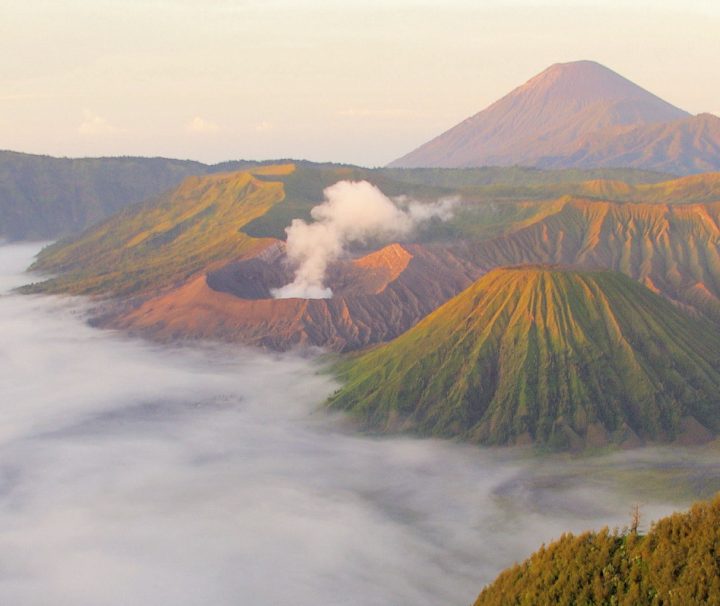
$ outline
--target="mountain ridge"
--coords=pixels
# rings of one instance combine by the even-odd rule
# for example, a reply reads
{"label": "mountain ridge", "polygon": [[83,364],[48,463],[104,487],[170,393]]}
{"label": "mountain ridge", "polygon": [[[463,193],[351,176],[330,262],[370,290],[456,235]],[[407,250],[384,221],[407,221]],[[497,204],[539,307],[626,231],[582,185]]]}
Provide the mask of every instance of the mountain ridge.
{"label": "mountain ridge", "polygon": [[[284,261],[284,244],[277,237],[294,217],[308,218],[324,187],[342,178],[376,180],[376,172],[351,168],[291,164],[261,166],[243,171],[191,178],[170,193],[129,208],[80,235],[44,249],[33,268],[51,275],[50,279],[25,287],[24,292],[66,293],[118,298],[120,303],[103,313],[102,323],[161,340],[211,338],[286,349],[301,345],[324,346],[340,352],[355,349],[397,336],[494,267],[530,263],[558,263],[586,269],[604,267],[624,272],[687,310],[720,323],[720,201],[720,175],[709,174],[642,185],[616,181],[573,182],[547,188],[547,195],[567,191],[576,193],[545,199],[542,184],[533,199],[513,198],[494,197],[494,190],[458,189],[465,200],[457,206],[454,217],[415,234],[412,241],[388,244],[380,250],[355,249],[331,267],[327,277],[335,298],[302,305],[275,302],[270,291],[291,281],[291,270]],[[393,195],[406,191],[404,184],[381,174],[376,182]],[[462,183],[488,175],[470,168],[470,174],[441,174]],[[414,184],[419,195],[434,200],[438,190]],[[529,175],[542,181],[547,175]]]}

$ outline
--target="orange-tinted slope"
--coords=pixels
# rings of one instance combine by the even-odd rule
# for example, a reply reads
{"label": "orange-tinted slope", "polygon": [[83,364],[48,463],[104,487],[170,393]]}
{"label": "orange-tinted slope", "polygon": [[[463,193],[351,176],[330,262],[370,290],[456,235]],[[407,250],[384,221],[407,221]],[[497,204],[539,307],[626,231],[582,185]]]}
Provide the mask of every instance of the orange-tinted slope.
{"label": "orange-tinted slope", "polygon": [[170,293],[147,301],[137,309],[111,322],[113,326],[141,332],[159,339],[190,338],[214,338],[284,350],[297,346],[321,346],[340,352],[395,338],[448,299],[462,290],[482,273],[477,266],[462,260],[448,250],[429,248],[418,245],[392,245],[352,262],[340,262],[330,268],[328,282],[336,295],[330,299],[271,299],[269,290],[282,284],[290,277],[282,265],[282,247],[279,243],[274,250],[268,249],[259,257],[233,264],[195,279]]}
{"label": "orange-tinted slope", "polygon": [[720,201],[720,172],[708,172],[655,183],[631,184],[622,181],[598,179],[583,182],[577,190],[576,194],[612,201],[667,203],[703,203]]}
{"label": "orange-tinted slope", "polygon": [[250,171],[239,171],[187,178],[175,189],[140,205],[128,207],[120,213],[69,241],[61,241],[43,250],[32,269],[58,276],[36,286],[43,292],[131,296],[144,295],[181,283],[215,265],[255,254],[273,242],[267,238],[251,238],[241,231],[243,227],[285,199],[286,195],[282,181],[273,178],[290,174],[296,170],[293,164],[258,167]]}
{"label": "orange-tinted slope", "polygon": [[552,211],[504,236],[482,242],[460,242],[442,245],[394,244],[354,261],[342,261],[330,267],[327,280],[336,296],[322,300],[272,300],[270,291],[290,281],[291,273],[284,262],[284,244],[278,241],[255,256],[217,268],[164,295],[150,299],[135,310],[113,321],[113,325],[166,339],[177,338],[214,338],[284,349],[297,345],[317,345],[344,351],[395,338],[491,268],[524,264],[559,264],[589,269],[605,268],[623,272],[686,309],[720,323],[720,203],[678,205],[604,202],[566,197],[553,204]]}
{"label": "orange-tinted slope", "polygon": [[593,269],[600,268],[615,270],[626,274],[676,302],[694,308],[715,321],[720,323],[720,203],[678,205],[614,203],[567,198],[560,211],[505,237],[472,245],[466,256],[479,264],[492,267],[528,263],[557,263]]}

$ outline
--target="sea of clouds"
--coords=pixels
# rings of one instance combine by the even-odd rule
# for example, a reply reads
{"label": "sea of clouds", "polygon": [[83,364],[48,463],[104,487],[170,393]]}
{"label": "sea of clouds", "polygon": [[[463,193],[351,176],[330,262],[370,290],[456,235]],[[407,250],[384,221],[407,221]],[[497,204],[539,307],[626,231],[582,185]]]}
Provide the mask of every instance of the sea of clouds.
{"label": "sea of clouds", "polygon": [[0,414],[0,603],[62,606],[255,605],[437,606],[470,604],[483,585],[504,568],[564,531],[628,523],[631,504],[641,498],[646,518],[655,518],[689,502],[691,496],[640,488],[644,475],[667,470],[716,482],[720,474],[716,456],[651,450],[587,459],[554,458],[544,461],[508,450],[486,450],[439,441],[404,438],[378,439],[353,433],[339,417],[326,414],[320,404],[337,385],[310,359],[207,344],[181,348],[162,347],[87,326],[83,300],[12,294],[8,290],[30,279],[22,273],[38,246],[0,246],[0,252]]}

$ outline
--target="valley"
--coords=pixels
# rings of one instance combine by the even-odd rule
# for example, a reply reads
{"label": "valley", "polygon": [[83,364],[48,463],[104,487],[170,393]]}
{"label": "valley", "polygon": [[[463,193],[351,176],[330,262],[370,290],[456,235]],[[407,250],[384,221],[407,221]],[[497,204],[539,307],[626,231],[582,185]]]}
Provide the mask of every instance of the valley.
{"label": "valley", "polygon": [[365,436],[349,426],[344,416],[323,411],[321,402],[339,386],[313,359],[292,354],[268,355],[254,349],[198,342],[191,347],[159,345],[86,325],[92,302],[85,297],[29,296],[10,292],[34,276],[23,273],[38,245],[0,246],[0,312],[3,404],[0,408],[0,451],[3,455],[0,498],[0,552],[13,555],[0,582],[0,593],[9,604],[43,603],[50,594],[59,606],[121,606],[130,602],[230,606],[249,593],[258,604],[293,603],[302,606],[331,603],[340,595],[348,606],[372,604],[471,604],[481,588],[503,569],[564,532],[627,524],[629,502],[641,501],[647,519],[656,519],[720,489],[717,446],[648,448],[581,458],[560,454],[539,457],[530,450],[483,448],[433,439]]}

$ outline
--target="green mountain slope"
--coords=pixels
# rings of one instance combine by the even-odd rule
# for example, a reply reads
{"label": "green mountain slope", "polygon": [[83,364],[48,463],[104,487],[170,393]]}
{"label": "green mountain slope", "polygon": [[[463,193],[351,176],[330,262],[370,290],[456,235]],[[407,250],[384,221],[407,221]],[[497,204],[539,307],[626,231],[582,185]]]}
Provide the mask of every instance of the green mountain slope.
{"label": "green mountain slope", "polygon": [[74,294],[137,295],[160,291],[202,271],[210,271],[220,262],[232,263],[268,244],[268,238],[284,238],[286,227],[297,217],[310,220],[310,210],[322,200],[324,188],[343,179],[359,180],[369,178],[389,195],[407,194],[434,200],[446,193],[445,189],[397,182],[367,169],[341,165],[290,162],[282,164],[260,164],[238,171],[188,177],[180,185],[166,193],[140,204],[132,205],[82,233],[60,241],[42,251],[32,270],[58,275],[53,279],[27,287],[25,292],[66,292]]}
{"label": "green mountain slope", "polygon": [[222,260],[235,260],[268,244],[265,240],[253,238],[240,231],[244,225],[265,213],[285,197],[282,182],[262,178],[293,171],[292,164],[256,168],[251,172],[245,171],[188,178],[176,189],[144,204],[131,207],[71,240],[58,242],[42,251],[32,269],[60,275],[45,282],[27,287],[27,292],[66,292],[77,294],[135,295],[151,290],[156,291],[180,282]]}
{"label": "green mountain slope", "polygon": [[696,504],[686,513],[675,514],[656,523],[648,534],[643,536],[631,531],[626,533],[610,532],[606,529],[575,536],[568,534],[550,545],[542,547],[527,560],[502,572],[495,581],[481,592],[473,606],[534,606],[540,604],[604,606],[627,606],[720,604],[720,497],[716,497],[712,502]]}
{"label": "green mountain slope", "polygon": [[[409,170],[366,169],[342,165],[293,162],[282,164],[257,164],[237,172],[251,174],[257,185],[282,191],[280,203],[271,205],[251,217],[241,208],[246,202],[242,197],[234,197],[234,212],[244,217],[232,224],[244,235],[253,238],[284,238],[286,228],[294,218],[310,219],[310,209],[322,200],[324,188],[341,180],[370,180],[389,196],[408,195],[420,200],[435,200],[446,195],[457,195],[464,201],[449,222],[431,222],[414,236],[417,241],[493,240],[502,234],[509,235],[542,224],[556,215],[566,215],[569,197],[556,197],[570,191],[591,189],[594,193],[599,183],[612,184],[612,194],[624,190],[617,181],[587,181],[588,177],[602,177],[599,171],[542,171],[518,168],[419,171]],[[203,229],[214,233],[226,229],[216,223],[227,218],[211,209],[212,201],[205,191],[218,194],[220,190],[204,187],[202,179],[196,181],[163,195],[126,209],[85,233],[63,240],[42,253],[34,269],[62,274],[62,278],[40,288],[98,294],[139,294],[147,282],[115,284],[111,279],[96,279],[98,273],[114,273],[117,254],[132,238],[148,231],[165,233],[172,226],[174,237],[165,240],[155,239],[151,248],[133,248],[130,260],[123,257],[123,263],[140,264],[140,254],[147,254],[148,264],[153,264],[157,256],[175,256],[176,264],[199,268],[201,261],[218,262],[220,254],[209,254],[204,242],[195,251],[188,243],[192,225],[184,220],[176,224],[177,217],[184,216],[186,206],[204,210]],[[515,264],[527,259],[533,262],[558,262],[542,247],[538,247],[523,240],[510,250],[502,243],[489,250],[470,251],[469,260],[479,259],[481,266]],[[720,185],[700,179],[700,186],[690,191],[720,192]],[[625,171],[607,171],[604,176],[610,177],[619,172],[632,183],[644,175]],[[167,280],[156,274],[160,287],[173,283],[177,275],[169,275]],[[492,183],[486,187],[464,187],[468,182],[488,180]],[[175,240],[190,229],[182,239],[188,246],[178,247]],[[272,166],[287,166],[292,164],[294,170],[274,170]],[[640,186],[624,184],[624,188],[636,192]],[[112,264],[102,270],[102,259],[112,260]],[[568,228],[562,221],[556,221],[558,230]],[[225,260],[231,262],[238,257],[231,253]],[[551,232],[551,239],[562,236]],[[684,199],[679,192],[673,198]],[[675,187],[674,192],[688,190]],[[192,195],[203,199],[193,201]],[[246,201],[253,208],[252,199]]]}
{"label": "green mountain slope", "polygon": [[[144,201],[176,187],[185,177],[258,168],[265,165],[289,163],[285,159],[269,162],[235,161],[209,166],[195,161],[160,158],[123,157],[73,159],[0,151],[0,237],[12,240],[55,238],[77,233],[130,205]],[[283,237],[285,227],[293,217],[309,217],[309,209],[322,198],[322,189],[340,179],[369,179],[391,195],[439,196],[448,193],[460,193],[477,201],[553,198],[567,193],[590,195],[583,183],[608,183],[603,188],[611,195],[618,194],[613,184],[622,184],[621,191],[632,184],[650,184],[667,179],[669,175],[631,169],[545,170],[518,167],[458,169],[370,169],[353,166],[296,161],[297,171],[283,180],[288,194],[286,204],[272,210],[267,216],[247,226],[248,235],[259,237]],[[646,191],[641,187],[633,193]]]}
{"label": "green mountain slope", "polygon": [[523,267],[493,270],[394,341],[340,364],[338,371],[346,385],[329,399],[331,407],[349,411],[367,427],[385,431],[411,431],[428,435],[456,437],[488,445],[531,441],[560,448],[633,439],[672,440],[693,426],[701,434],[707,433],[697,422],[713,431],[720,429],[720,337],[712,325],[689,317],[664,299],[622,274],[610,272],[579,272],[556,268]]}

